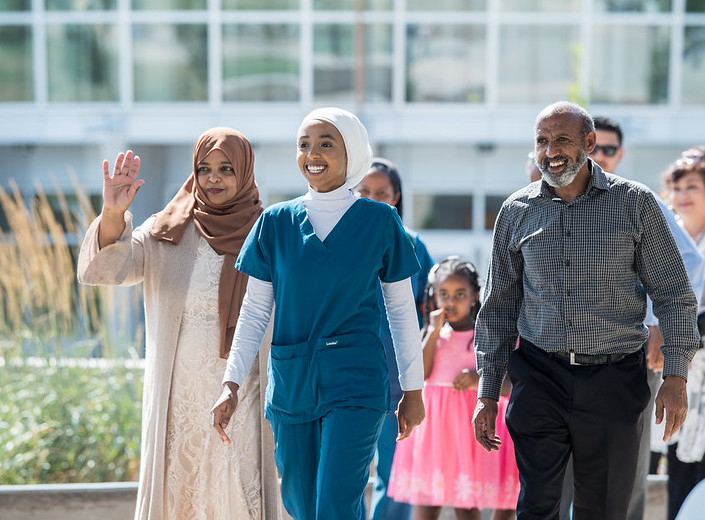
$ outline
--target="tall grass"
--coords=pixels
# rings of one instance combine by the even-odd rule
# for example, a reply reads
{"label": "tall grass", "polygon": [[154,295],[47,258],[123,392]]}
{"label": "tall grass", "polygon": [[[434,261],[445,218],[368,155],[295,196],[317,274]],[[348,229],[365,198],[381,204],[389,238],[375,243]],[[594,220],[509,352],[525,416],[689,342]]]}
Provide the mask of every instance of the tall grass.
{"label": "tall grass", "polygon": [[[97,216],[89,198],[72,173],[76,203],[71,209],[62,190],[55,183],[54,190],[56,207],[52,205],[40,184],[35,185],[35,197],[26,201],[14,181],[10,180],[8,191],[0,187],[0,206],[4,212],[10,230],[8,234],[0,230],[0,335],[0,356],[33,354],[62,356],[99,354],[111,356],[115,354],[116,344],[134,341],[134,337],[115,337],[114,330],[128,331],[127,325],[115,326],[115,320],[129,321],[129,317],[116,311],[114,304],[116,299],[126,300],[138,305],[139,292],[126,289],[84,286],[76,283],[76,265],[77,249],[86,227]],[[73,238],[73,243],[69,244],[66,238]]]}
{"label": "tall grass", "polygon": [[135,480],[138,472],[142,382],[142,363],[136,359],[143,339],[139,330],[129,335],[123,332],[136,330],[129,319],[140,306],[140,288],[133,289],[85,286],[76,282],[77,250],[87,227],[96,214],[88,196],[72,175],[75,193],[67,195],[55,184],[51,196],[38,183],[31,198],[25,198],[13,181],[0,190],[0,206],[6,218],[8,230],[0,232],[0,385],[3,395],[0,405],[0,447],[5,455],[0,458],[0,484],[22,484]]}

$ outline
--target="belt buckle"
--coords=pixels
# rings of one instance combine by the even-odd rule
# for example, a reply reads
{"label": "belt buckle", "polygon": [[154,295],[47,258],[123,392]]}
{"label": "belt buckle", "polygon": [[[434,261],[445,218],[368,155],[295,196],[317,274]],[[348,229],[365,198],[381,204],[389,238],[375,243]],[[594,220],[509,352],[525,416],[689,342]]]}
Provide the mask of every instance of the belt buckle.
{"label": "belt buckle", "polygon": [[570,365],[577,366],[583,366],[583,364],[576,361],[575,356],[575,352],[571,350],[569,353],[569,359]]}

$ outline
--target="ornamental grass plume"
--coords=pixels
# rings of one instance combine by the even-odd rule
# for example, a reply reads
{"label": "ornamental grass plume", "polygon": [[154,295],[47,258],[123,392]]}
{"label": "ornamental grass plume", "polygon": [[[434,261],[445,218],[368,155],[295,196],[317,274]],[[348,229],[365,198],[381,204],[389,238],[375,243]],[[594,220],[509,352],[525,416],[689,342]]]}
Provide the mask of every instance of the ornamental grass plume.
{"label": "ornamental grass plume", "polygon": [[75,203],[71,208],[66,196],[54,179],[54,192],[51,197],[46,194],[42,186],[36,183],[34,196],[30,199],[24,198],[14,180],[9,181],[7,190],[0,186],[0,207],[4,213],[9,231],[0,231],[0,329],[0,355],[67,355],[62,346],[70,341],[75,351],[75,345],[100,345],[103,354],[108,342],[105,316],[113,312],[113,292],[110,288],[79,285],[76,280],[77,249],[86,227],[96,215],[89,198],[78,182],[74,173],[70,172],[75,192]]}

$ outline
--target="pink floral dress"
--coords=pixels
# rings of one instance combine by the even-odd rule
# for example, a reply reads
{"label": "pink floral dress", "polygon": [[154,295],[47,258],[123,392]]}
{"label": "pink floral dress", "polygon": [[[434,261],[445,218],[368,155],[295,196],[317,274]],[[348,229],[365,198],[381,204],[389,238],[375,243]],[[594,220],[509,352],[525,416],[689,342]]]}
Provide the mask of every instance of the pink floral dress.
{"label": "pink floral dress", "polygon": [[513,445],[504,419],[509,397],[500,397],[497,433],[503,442],[498,452],[486,453],[476,441],[471,422],[477,399],[477,388],[459,391],[453,389],[452,382],[463,369],[476,370],[473,330],[456,332],[446,325],[441,331],[435,353],[433,369],[425,383],[423,395],[427,418],[412,432],[410,437],[397,444],[387,494],[396,501],[429,506],[449,506],[466,509],[515,509],[520,487]]}

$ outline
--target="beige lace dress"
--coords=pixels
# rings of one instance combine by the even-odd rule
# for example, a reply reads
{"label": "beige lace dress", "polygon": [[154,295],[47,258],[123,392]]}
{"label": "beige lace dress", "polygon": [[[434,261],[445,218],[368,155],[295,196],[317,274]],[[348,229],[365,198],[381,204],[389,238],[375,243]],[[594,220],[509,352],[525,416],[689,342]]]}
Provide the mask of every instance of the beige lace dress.
{"label": "beige lace dress", "polygon": [[174,365],[167,422],[165,499],[166,518],[184,520],[241,519],[259,520],[261,512],[260,438],[259,423],[259,370],[256,362],[238,394],[239,404],[227,430],[232,442],[230,446],[223,445],[212,426],[211,407],[219,396],[226,360],[218,357],[219,328],[218,317],[218,286],[223,257],[218,255],[203,238],[199,237],[198,251],[187,294]]}

